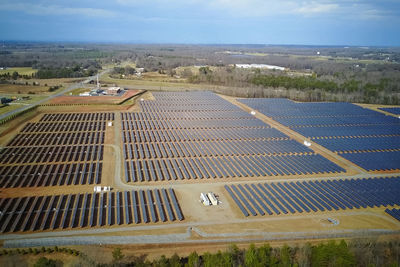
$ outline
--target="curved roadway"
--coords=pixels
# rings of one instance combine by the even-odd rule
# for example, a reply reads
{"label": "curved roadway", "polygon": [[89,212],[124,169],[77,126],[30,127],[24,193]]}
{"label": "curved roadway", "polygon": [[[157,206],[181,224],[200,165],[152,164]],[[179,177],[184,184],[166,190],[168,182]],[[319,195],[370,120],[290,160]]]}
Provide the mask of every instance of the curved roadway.
{"label": "curved roadway", "polygon": [[[0,115],[0,120],[4,119],[8,117],[16,114],[26,110],[32,107],[39,105],[48,101],[56,97],[60,96],[73,90],[79,88],[83,86],[83,84],[86,84],[91,80],[95,79],[96,76],[92,76],[81,82],[71,85],[65,89],[55,94],[49,96],[36,102],[32,103],[6,113]],[[99,77],[106,73],[110,71],[110,69],[107,69],[98,74],[100,76]]]}

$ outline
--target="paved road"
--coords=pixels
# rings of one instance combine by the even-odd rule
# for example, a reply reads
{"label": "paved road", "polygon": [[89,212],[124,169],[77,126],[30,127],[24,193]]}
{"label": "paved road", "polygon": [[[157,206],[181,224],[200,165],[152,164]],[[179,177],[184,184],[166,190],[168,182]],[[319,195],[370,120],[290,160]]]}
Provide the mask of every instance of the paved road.
{"label": "paved road", "polygon": [[236,243],[245,241],[249,242],[272,241],[299,240],[341,238],[349,238],[398,234],[400,231],[394,230],[379,229],[359,230],[338,230],[318,231],[310,233],[308,232],[288,232],[283,235],[280,233],[265,233],[256,238],[254,233],[252,237],[244,239],[237,237],[241,234],[237,234],[232,238],[203,239],[201,240],[191,239],[191,234],[189,231],[192,229],[201,236],[202,232],[194,228],[188,228],[188,232],[179,234],[157,235],[148,235],[134,236],[130,235],[122,236],[82,236],[52,237],[28,239],[10,240],[4,241],[3,248],[28,247],[51,246],[86,245],[119,244],[163,244],[186,243]]}
{"label": "paved road", "polygon": [[[1,115],[0,116],[0,120],[4,119],[10,116],[18,113],[28,109],[34,106],[36,106],[46,102],[56,97],[60,96],[73,90],[81,87],[85,84],[86,84],[91,80],[96,78],[96,76],[92,76],[81,82],[77,83],[76,83],[57,93],[49,96],[48,97],[31,104],[29,104]],[[110,71],[112,69],[107,69],[99,73],[99,77],[106,73]]]}

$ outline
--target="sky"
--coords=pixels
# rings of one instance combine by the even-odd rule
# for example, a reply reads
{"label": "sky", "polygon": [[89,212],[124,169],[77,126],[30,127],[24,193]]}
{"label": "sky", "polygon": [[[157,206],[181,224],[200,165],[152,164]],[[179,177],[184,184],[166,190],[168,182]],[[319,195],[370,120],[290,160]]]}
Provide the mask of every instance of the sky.
{"label": "sky", "polygon": [[273,44],[318,45],[380,46],[400,46],[400,0],[317,0],[313,1],[277,0],[110,0],[0,0],[0,40],[91,42],[136,43],[216,44]]}

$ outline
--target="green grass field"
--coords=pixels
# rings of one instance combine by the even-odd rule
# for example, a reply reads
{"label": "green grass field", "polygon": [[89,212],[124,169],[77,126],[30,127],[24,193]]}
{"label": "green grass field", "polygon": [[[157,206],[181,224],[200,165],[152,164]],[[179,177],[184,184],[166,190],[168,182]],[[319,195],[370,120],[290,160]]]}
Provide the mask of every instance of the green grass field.
{"label": "green grass field", "polygon": [[8,112],[19,108],[23,106],[22,104],[13,104],[9,105],[0,105],[0,114],[3,114]]}
{"label": "green grass field", "polygon": [[10,73],[10,75],[15,71],[19,73],[19,75],[32,75],[32,74],[37,72],[37,70],[35,70],[30,67],[15,67],[11,68],[8,68],[4,70],[0,70],[0,74]]}

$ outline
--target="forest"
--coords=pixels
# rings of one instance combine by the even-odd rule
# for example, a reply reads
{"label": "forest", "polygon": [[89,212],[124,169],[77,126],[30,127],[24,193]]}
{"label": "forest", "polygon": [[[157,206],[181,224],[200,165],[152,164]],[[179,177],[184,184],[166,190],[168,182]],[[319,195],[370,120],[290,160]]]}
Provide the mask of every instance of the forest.
{"label": "forest", "polygon": [[271,246],[267,243],[257,245],[251,244],[245,249],[239,247],[235,244],[229,245],[225,251],[207,252],[200,254],[193,252],[187,256],[181,257],[176,253],[169,257],[163,256],[149,260],[146,253],[138,256],[128,255],[132,252],[117,246],[111,251],[112,261],[108,263],[99,263],[81,251],[75,249],[54,247],[55,248],[27,249],[6,250],[0,251],[0,256],[13,258],[17,255],[24,255],[31,254],[40,256],[34,265],[38,267],[48,266],[61,266],[66,263],[58,259],[54,253],[58,253],[74,255],[80,259],[78,264],[75,260],[75,265],[80,266],[89,266],[110,267],[119,266],[148,267],[250,267],[272,266],[281,267],[337,267],[366,266],[371,267],[385,266],[396,267],[400,266],[400,242],[397,240],[387,241],[383,241],[360,239],[355,239],[348,242],[343,240],[337,241],[332,240],[321,243],[314,244],[306,243],[299,246],[289,246],[285,244],[281,246]]}

